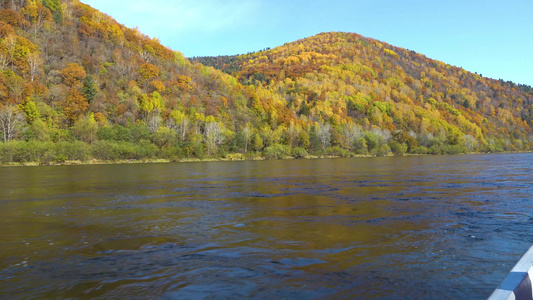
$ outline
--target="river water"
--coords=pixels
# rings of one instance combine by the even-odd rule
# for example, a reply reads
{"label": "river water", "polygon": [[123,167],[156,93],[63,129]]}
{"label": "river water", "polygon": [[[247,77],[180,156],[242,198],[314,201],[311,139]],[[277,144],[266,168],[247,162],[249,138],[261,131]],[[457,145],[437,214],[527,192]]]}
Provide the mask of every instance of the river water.
{"label": "river water", "polygon": [[486,299],[533,241],[533,154],[500,154],[494,155],[432,156],[303,160],[35,167],[0,168],[0,299],[55,298],[148,299],[294,299]]}

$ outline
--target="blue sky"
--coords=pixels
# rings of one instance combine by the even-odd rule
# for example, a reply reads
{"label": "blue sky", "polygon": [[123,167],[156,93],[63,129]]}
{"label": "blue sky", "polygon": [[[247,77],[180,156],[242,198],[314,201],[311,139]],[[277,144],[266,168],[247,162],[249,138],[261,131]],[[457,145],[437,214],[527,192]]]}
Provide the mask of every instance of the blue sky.
{"label": "blue sky", "polygon": [[109,15],[128,27],[136,27],[149,36],[159,38],[163,44],[190,57],[195,56],[240,54],[277,46],[322,32],[337,31],[353,32],[421,53],[427,56],[492,78],[508,80],[533,86],[533,0],[355,0],[349,1],[319,0],[124,0],[80,0]]}

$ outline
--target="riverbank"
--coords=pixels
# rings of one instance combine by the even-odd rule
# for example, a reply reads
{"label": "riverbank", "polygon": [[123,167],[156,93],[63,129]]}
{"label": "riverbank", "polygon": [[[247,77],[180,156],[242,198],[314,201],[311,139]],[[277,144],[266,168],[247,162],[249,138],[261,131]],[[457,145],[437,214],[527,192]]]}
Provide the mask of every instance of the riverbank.
{"label": "riverbank", "polygon": [[388,156],[456,154],[478,152],[515,152],[519,150],[529,150],[530,146],[523,148],[510,147],[503,149],[491,145],[476,149],[469,148],[459,144],[455,145],[440,144],[429,147],[419,146],[411,149],[404,145],[400,147],[392,141],[390,146],[386,143],[380,143],[356,145],[349,149],[337,145],[323,148],[320,144],[310,147],[293,147],[282,144],[276,144],[250,149],[243,149],[233,144],[221,146],[217,148],[207,147],[202,143],[182,143],[159,146],[148,140],[141,140],[137,142],[98,140],[91,143],[86,143],[78,140],[57,142],[32,140],[30,141],[13,141],[0,143],[0,166],[72,165],[89,164],[159,163],[174,162],[223,161],[257,160],[272,159],[328,158],[345,157],[369,157]]}
{"label": "riverbank", "polygon": [[[279,158],[267,158],[261,155],[253,156],[245,156],[239,153],[235,154],[231,154],[225,157],[197,158],[165,159],[134,159],[112,160],[101,160],[97,159],[83,160],[68,160],[61,162],[51,162],[47,163],[31,162],[13,162],[2,164],[0,164],[0,167],[26,167],[49,166],[60,166],[83,165],[103,165],[126,164],[174,163],[208,162],[241,161],[283,160],[304,159],[325,159],[346,158],[346,156],[330,155],[308,155],[304,157],[300,157],[296,158],[291,156],[287,156]],[[383,156],[354,154],[348,157],[355,158],[389,157],[412,156],[430,156],[434,154],[413,154],[395,155],[392,153]],[[509,151],[505,152],[498,152],[498,154],[529,153],[533,153],[533,151]],[[472,152],[470,153],[465,153],[453,154],[456,155],[465,155],[490,154],[492,153],[478,152]],[[451,154],[442,154],[436,156],[442,156],[449,155]]]}
{"label": "riverbank", "polygon": [[[100,165],[123,164],[135,164],[158,163],[173,163],[177,162],[181,163],[200,162],[212,162],[235,161],[250,161],[269,160],[267,157],[256,156],[258,157],[244,158],[227,157],[211,158],[194,158],[172,159],[141,159],[119,160],[102,160],[94,159],[82,161],[80,160],[67,160],[63,162],[37,163],[39,162],[12,162],[4,164],[0,164],[0,167],[20,167],[43,166],[53,166],[76,165]],[[269,159],[271,160],[284,159],[284,160],[299,159],[310,159],[333,158],[340,158],[343,156],[322,156],[311,155],[304,157],[296,158],[288,156],[283,158]],[[369,155],[355,155],[354,157],[374,157]]]}

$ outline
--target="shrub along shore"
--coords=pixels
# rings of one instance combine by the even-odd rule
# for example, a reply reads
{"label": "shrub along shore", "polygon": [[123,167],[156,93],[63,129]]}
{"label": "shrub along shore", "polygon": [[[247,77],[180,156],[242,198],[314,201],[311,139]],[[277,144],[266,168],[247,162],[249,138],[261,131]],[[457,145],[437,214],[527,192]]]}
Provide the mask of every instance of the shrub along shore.
{"label": "shrub along shore", "polygon": [[198,145],[182,144],[161,148],[147,140],[142,140],[136,143],[125,141],[112,141],[101,140],[90,143],[80,141],[47,142],[37,141],[13,141],[0,143],[0,166],[7,166],[70,165],[90,164],[152,163],[210,161],[228,161],[251,160],[280,159],[322,158],[351,157],[369,157],[386,156],[460,154],[472,153],[460,147],[452,147],[421,149],[416,153],[409,153],[396,149],[392,149],[388,145],[371,152],[359,153],[335,146],[319,150],[308,151],[300,147],[292,148],[286,145],[276,144],[265,148],[260,151],[250,151],[246,153],[239,153],[229,152],[223,148],[215,154],[207,154],[202,144]]}
{"label": "shrub along shore", "polygon": [[0,143],[0,165],[6,166],[29,165],[58,165],[81,164],[130,163],[159,162],[225,161],[252,160],[275,159],[302,158],[335,157],[352,157],[356,154],[337,147],[330,147],[319,153],[310,154],[304,149],[299,147],[291,148],[285,145],[278,144],[265,148],[261,151],[252,151],[245,153],[229,153],[221,151],[215,155],[207,155],[202,147],[196,149],[190,145],[160,148],[146,140],[142,140],[137,143],[121,141],[97,141],[91,144],[80,141],[49,142],[29,141],[13,141],[5,143]]}

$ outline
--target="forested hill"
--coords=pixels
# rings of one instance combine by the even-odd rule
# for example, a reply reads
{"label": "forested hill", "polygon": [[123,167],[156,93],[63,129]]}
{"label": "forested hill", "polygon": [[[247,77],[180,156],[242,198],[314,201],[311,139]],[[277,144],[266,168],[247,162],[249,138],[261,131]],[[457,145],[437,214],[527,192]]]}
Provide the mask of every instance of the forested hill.
{"label": "forested hill", "polygon": [[345,130],[342,124],[357,124],[358,132],[368,130],[383,137],[394,148],[399,147],[391,139],[408,146],[410,152],[425,151],[438,154],[444,150],[457,151],[460,146],[472,151],[494,151],[528,149],[532,147],[532,116],[533,90],[530,86],[490,79],[424,56],[413,51],[400,48],[352,33],[323,33],[269,50],[240,56],[200,57],[194,60],[201,63],[214,66],[238,78],[240,83],[272,91],[276,94],[275,100],[290,108],[303,120],[326,124],[339,128],[338,132],[342,135]]}
{"label": "forested hill", "polygon": [[[187,157],[272,158],[287,156],[304,157],[308,154],[348,156],[358,154],[378,155],[412,153],[457,153],[461,152],[527,150],[533,147],[531,135],[531,106],[533,97],[530,88],[506,82],[490,80],[404,50],[353,34],[327,33],[249,55],[220,58],[202,58],[191,62],[180,53],[162,46],[159,41],[118,23],[110,17],[76,0],[0,0],[0,163],[23,162],[53,163],[68,160],[170,159],[175,160]],[[230,74],[197,62],[216,66]]]}
{"label": "forested hill", "polygon": [[[250,129],[261,122],[247,104],[255,90],[251,88],[245,88],[232,77],[212,68],[193,64],[180,53],[169,49],[135,29],[126,28],[110,17],[76,0],[0,0],[0,132],[2,136],[0,147],[0,161],[4,163],[12,161],[83,160],[94,158],[106,160],[124,159],[200,157],[240,151],[235,144],[235,133],[251,122]],[[20,149],[25,147],[34,151],[29,154]]]}

